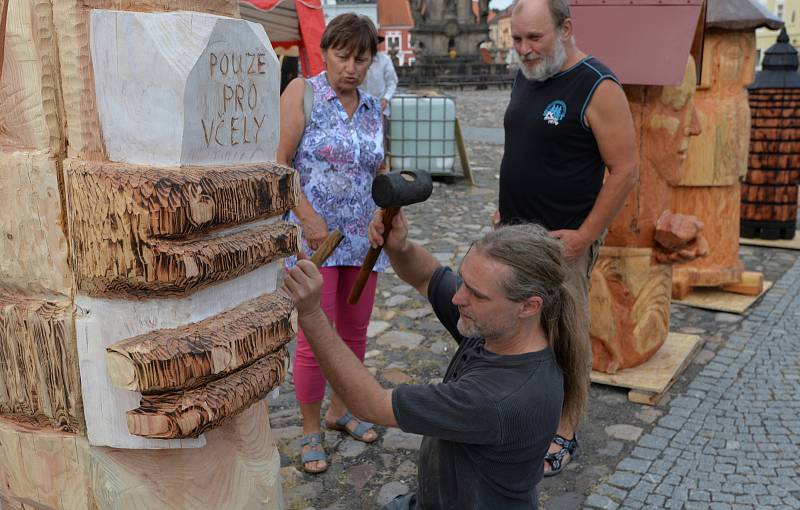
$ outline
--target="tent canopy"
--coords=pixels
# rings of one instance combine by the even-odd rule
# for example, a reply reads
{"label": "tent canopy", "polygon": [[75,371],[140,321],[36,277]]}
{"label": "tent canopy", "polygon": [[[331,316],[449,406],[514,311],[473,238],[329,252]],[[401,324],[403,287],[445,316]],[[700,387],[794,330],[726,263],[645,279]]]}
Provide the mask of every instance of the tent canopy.
{"label": "tent canopy", "polygon": [[240,0],[241,18],[262,24],[274,47],[287,47],[298,46],[304,75],[311,76],[318,74],[324,70],[320,46],[321,39],[325,28],[325,20],[320,0]]}

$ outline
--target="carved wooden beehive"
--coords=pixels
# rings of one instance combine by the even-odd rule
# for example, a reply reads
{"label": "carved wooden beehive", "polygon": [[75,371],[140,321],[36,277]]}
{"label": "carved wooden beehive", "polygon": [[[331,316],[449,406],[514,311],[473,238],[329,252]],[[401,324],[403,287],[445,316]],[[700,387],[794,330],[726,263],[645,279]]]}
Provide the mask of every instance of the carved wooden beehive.
{"label": "carved wooden beehive", "polygon": [[0,57],[0,201],[0,508],[104,509],[223,508],[281,507],[278,453],[270,436],[266,397],[285,377],[288,355],[286,344],[294,335],[292,302],[275,288],[281,261],[299,250],[299,228],[280,219],[298,201],[299,183],[296,171],[276,164],[279,66],[263,27],[239,20],[235,0],[0,0]]}
{"label": "carved wooden beehive", "polygon": [[776,44],[767,50],[763,62],[763,70],[757,74],[756,81],[749,87],[749,101],[752,114],[752,127],[748,170],[741,192],[741,236],[746,237],[758,237],[766,239],[793,239],[796,231],[798,188],[800,181],[800,77],[797,73],[798,63],[797,52],[791,45],[783,28]]}

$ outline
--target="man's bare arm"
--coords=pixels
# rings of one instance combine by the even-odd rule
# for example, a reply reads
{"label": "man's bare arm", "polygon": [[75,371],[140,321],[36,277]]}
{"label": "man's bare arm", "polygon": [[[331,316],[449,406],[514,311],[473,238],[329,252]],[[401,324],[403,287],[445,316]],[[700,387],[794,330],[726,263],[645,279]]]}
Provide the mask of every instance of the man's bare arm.
{"label": "man's bare arm", "polygon": [[586,122],[593,132],[608,173],[595,203],[590,213],[577,231],[562,230],[553,232],[556,237],[560,237],[564,242],[568,258],[574,258],[580,255],[611,223],[622,207],[629,193],[638,179],[638,157],[635,132],[628,102],[624,92],[618,84],[611,80],[605,80],[599,84],[585,113]]}
{"label": "man's bare arm", "polygon": [[334,331],[320,306],[319,293],[322,286],[322,277],[317,268],[307,258],[300,256],[305,260],[299,260],[296,266],[288,270],[282,287],[294,301],[298,314],[298,321],[326,378],[354,415],[360,418],[380,425],[398,427],[392,408],[392,390],[383,389],[374,377]]}

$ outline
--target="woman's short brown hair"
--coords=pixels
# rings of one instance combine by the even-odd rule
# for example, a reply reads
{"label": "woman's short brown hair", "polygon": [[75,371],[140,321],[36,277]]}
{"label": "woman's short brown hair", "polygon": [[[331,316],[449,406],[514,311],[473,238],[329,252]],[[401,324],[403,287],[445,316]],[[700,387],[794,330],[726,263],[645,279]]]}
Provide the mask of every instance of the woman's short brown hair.
{"label": "woman's short brown hair", "polygon": [[377,31],[373,23],[368,17],[352,13],[345,13],[333,18],[327,26],[323,34],[320,46],[324,50],[332,49],[339,50],[345,50],[349,54],[361,55],[368,50],[373,57],[377,52]]}

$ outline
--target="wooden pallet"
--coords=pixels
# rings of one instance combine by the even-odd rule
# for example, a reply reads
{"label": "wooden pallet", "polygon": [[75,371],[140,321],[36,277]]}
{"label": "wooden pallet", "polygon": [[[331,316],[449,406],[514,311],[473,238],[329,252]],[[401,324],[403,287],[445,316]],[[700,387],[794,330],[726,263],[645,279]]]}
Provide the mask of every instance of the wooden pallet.
{"label": "wooden pallet", "polygon": [[590,380],[594,383],[626,388],[630,389],[628,397],[631,402],[655,406],[658,402],[677,379],[705,342],[699,336],[671,332],[658,352],[648,361],[636,367],[625,369],[613,374],[592,371]]}
{"label": "wooden pallet", "polygon": [[740,238],[740,245],[745,245],[765,247],[778,248],[794,250],[800,250],[800,231],[797,231],[794,238],[790,240],[781,239],[777,240],[768,240],[757,238]]}
{"label": "wooden pallet", "polygon": [[738,314],[742,314],[773,286],[773,282],[765,281],[762,292],[757,295],[746,295],[723,291],[718,288],[712,287],[705,288],[701,287],[693,287],[691,294],[680,300],[672,300],[673,303],[681,304],[697,308]]}

